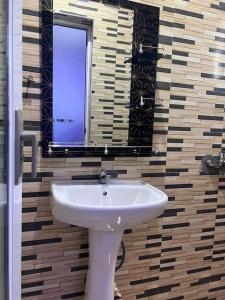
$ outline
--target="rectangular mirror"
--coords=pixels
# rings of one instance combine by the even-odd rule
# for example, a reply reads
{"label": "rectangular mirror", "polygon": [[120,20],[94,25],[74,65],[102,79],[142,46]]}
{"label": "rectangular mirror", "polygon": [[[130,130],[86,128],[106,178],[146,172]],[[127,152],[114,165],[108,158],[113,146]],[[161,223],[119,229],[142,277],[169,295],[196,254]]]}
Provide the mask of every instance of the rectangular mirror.
{"label": "rectangular mirror", "polygon": [[78,0],[72,3],[61,0],[42,0],[43,11],[42,19],[42,116],[43,156],[53,155],[58,156],[68,154],[76,156],[85,155],[126,155],[151,155],[156,87],[156,77],[157,61],[164,56],[158,48],[159,20],[159,9],[154,7],[126,0],[116,0],[88,1]]}

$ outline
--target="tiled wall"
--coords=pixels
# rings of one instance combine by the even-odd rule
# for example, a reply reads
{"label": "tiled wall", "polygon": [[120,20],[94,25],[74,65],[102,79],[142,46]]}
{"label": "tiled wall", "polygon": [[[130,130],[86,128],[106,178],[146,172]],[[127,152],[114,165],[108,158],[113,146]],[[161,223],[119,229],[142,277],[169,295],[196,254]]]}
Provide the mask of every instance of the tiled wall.
{"label": "tiled wall", "polygon": [[[87,230],[62,224],[52,219],[49,204],[50,181],[55,180],[70,180],[95,178],[102,168],[112,170],[117,178],[142,179],[164,190],[169,195],[169,204],[163,216],[152,222],[127,231],[124,237],[127,251],[125,264],[117,274],[116,281],[124,300],[144,299],[179,300],[224,300],[225,286],[225,180],[217,175],[203,175],[200,168],[200,158],[207,153],[218,154],[224,144],[224,106],[225,86],[224,82],[225,34],[225,2],[214,0],[178,0],[174,1],[164,0],[144,1],[160,8],[160,45],[166,48],[167,58],[159,61],[158,72],[159,89],[157,96],[164,99],[164,108],[156,108],[153,143],[159,146],[160,154],[151,158],[119,158],[111,159],[103,158],[43,159],[39,157],[38,165],[39,177],[34,180],[30,178],[30,147],[25,147],[25,153],[23,193],[23,241],[22,272],[23,278],[22,287],[23,299],[41,300],[66,299],[83,300],[84,288],[88,259]],[[36,81],[28,93],[24,82],[24,130],[36,131],[40,139],[40,29],[40,1],[24,0],[24,64],[23,68],[25,76],[32,75]],[[76,4],[77,0],[71,0],[71,4]]]}

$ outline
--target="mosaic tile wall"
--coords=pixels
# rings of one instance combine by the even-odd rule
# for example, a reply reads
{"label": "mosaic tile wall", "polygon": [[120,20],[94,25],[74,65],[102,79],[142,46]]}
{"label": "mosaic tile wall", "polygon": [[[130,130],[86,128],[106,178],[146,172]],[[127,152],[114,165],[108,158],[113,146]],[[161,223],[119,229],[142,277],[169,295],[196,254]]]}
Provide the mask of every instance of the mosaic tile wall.
{"label": "mosaic tile wall", "polygon": [[[224,105],[225,87],[224,79],[225,31],[225,2],[214,0],[177,0],[172,2],[168,0],[142,1],[160,8],[160,45],[166,48],[167,58],[159,61],[157,78],[159,83],[158,98],[163,98],[164,108],[156,108],[153,143],[161,149],[159,155],[145,158],[120,158],[110,159],[104,158],[43,159],[39,156],[38,166],[39,176],[35,180],[31,178],[31,148],[26,144],[23,183],[23,211],[22,298],[36,300],[54,300],[63,299],[84,300],[84,289],[88,260],[87,230],[81,228],[73,227],[58,222],[52,218],[49,205],[50,185],[51,180],[71,180],[96,178],[102,168],[112,171],[113,176],[123,179],[142,179],[164,190],[169,195],[169,204],[163,216],[152,222],[127,231],[124,237],[127,251],[125,265],[117,272],[116,281],[124,300],[144,299],[179,300],[224,300],[225,286],[225,179],[217,175],[206,175],[201,172],[200,163],[201,157],[209,152],[216,155],[225,147]],[[23,21],[24,64],[23,66],[24,76],[33,75],[35,82],[28,91],[24,81],[24,130],[35,131],[40,139],[40,41],[40,1],[24,0]],[[77,0],[71,0],[71,4],[76,4]]]}
{"label": "mosaic tile wall", "polygon": [[[124,64],[126,57],[130,57],[132,52],[132,36],[133,12],[129,9],[114,7],[94,2],[86,2],[79,0],[73,3],[69,1],[53,0],[53,7],[54,11],[72,15],[74,13],[79,16],[93,21],[93,41],[92,80],[91,110],[90,127],[90,141],[99,145],[114,144],[114,141],[121,141],[126,145],[128,141],[128,123],[129,109],[125,104],[129,102],[131,73],[131,64]],[[112,130],[113,123],[115,128]]]}

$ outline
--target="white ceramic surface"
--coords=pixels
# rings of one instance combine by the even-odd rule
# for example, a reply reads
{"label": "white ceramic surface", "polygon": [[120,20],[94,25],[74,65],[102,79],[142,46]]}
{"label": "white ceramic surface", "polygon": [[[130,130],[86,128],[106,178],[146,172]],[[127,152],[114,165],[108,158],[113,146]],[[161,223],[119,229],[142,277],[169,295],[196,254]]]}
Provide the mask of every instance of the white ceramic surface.
{"label": "white ceramic surface", "polygon": [[72,183],[52,183],[52,202],[51,204],[54,217],[63,222],[96,230],[111,231],[119,231],[133,227],[133,226],[150,220],[160,215],[163,211],[167,203],[167,197],[164,193],[150,185],[143,182],[129,181],[119,181],[113,180],[106,184],[79,184],[79,185]]}
{"label": "white ceramic surface", "polygon": [[110,300],[114,300],[114,283],[116,260],[124,229],[131,228],[136,225],[153,219],[157,217],[162,213],[166,206],[168,199],[164,193],[150,185],[143,182],[133,181],[128,181],[110,180],[107,184],[89,183],[89,184],[69,182],[52,183],[52,195],[51,206],[54,217],[59,220],[66,223],[89,228],[89,245],[90,259],[85,296],[85,300],[100,300],[98,299]]}

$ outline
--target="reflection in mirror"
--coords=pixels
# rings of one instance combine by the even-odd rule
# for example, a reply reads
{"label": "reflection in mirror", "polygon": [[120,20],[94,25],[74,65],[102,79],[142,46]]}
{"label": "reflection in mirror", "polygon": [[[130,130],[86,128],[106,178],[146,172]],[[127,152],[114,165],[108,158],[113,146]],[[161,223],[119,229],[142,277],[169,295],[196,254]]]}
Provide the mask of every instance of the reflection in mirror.
{"label": "reflection in mirror", "polygon": [[[126,58],[132,56],[133,11],[116,7],[116,9],[98,2],[98,14],[94,11],[90,10],[91,2],[88,6],[76,10],[77,16],[72,17],[54,13],[53,47],[53,142],[58,142],[84,144],[110,145],[121,144],[128,145],[128,134],[129,106],[131,75],[131,64],[125,64]],[[121,11],[124,16],[120,33],[121,38],[118,38],[118,23],[114,20],[118,18]],[[99,14],[104,16],[109,16],[113,13],[112,17],[103,25]],[[54,10],[59,11],[58,2],[54,1]],[[90,86],[92,90],[91,98],[88,98]],[[89,51],[87,50],[88,42],[91,44]],[[107,29],[112,33],[108,36]],[[86,18],[82,17],[85,13]]]}
{"label": "reflection in mirror", "polygon": [[73,142],[82,144],[85,140],[85,123],[84,119],[85,109],[85,92],[86,88],[85,84],[86,78],[86,47],[87,31],[84,29],[67,27],[65,26],[54,25],[53,32],[53,93],[53,142],[58,142],[69,143]]}
{"label": "reflection in mirror", "polygon": [[[113,6],[109,0],[99,1],[85,1],[78,0],[73,3],[60,0],[43,0],[43,35],[42,52],[43,64],[50,73],[50,76],[43,66],[43,89],[42,93],[43,115],[43,145],[46,150],[50,144],[68,146],[85,146],[132,147],[152,146],[152,142],[155,94],[157,88],[156,75],[157,61],[164,56],[158,51],[159,9],[154,7],[125,0],[121,0]],[[46,102],[46,96],[47,88],[53,90],[49,95],[50,101]],[[48,88],[44,87],[48,80]],[[49,56],[53,58],[49,63]]]}

